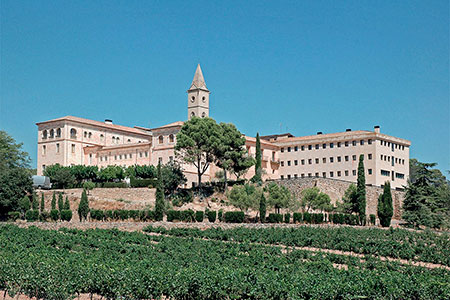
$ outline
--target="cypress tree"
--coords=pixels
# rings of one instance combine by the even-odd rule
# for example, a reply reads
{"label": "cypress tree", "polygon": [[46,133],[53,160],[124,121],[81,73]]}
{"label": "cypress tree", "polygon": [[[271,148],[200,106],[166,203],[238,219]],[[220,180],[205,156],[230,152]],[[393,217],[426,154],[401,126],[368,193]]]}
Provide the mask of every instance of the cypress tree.
{"label": "cypress tree", "polygon": [[155,209],[154,216],[156,221],[161,221],[163,220],[164,210],[164,191],[161,172],[161,166],[162,165],[158,164],[157,171],[157,179],[156,196]]}
{"label": "cypress tree", "polygon": [[389,181],[385,183],[383,192],[378,199],[377,211],[378,217],[379,217],[381,226],[385,227],[389,227],[390,225],[393,214],[393,207],[391,190],[390,186],[390,182]]}
{"label": "cypress tree", "polygon": [[54,210],[56,209],[56,196],[55,192],[53,192],[51,204],[51,209]]}
{"label": "cypress tree", "polygon": [[70,210],[70,203],[67,195],[65,201],[64,205],[64,209],[66,210]]}
{"label": "cypress tree", "polygon": [[81,198],[78,209],[79,219],[80,217],[80,223],[83,219],[86,220],[89,213],[89,205],[88,198],[86,192],[86,190],[83,190]]}
{"label": "cypress tree", "polygon": [[366,196],[365,175],[364,164],[363,159],[364,161],[364,155],[361,154],[359,158],[358,170],[357,185],[358,212],[360,220],[360,225],[364,225],[365,223],[366,209]]}
{"label": "cypress tree", "polygon": [[58,196],[58,210],[61,212],[64,208],[64,202],[62,193],[60,192]]}
{"label": "cypress tree", "polygon": [[252,179],[253,182],[257,183],[261,183],[262,181],[262,176],[261,157],[261,147],[259,133],[257,133],[256,138],[256,146],[255,161],[256,159],[255,166],[255,174],[253,178]]}
{"label": "cypress tree", "polygon": [[260,219],[261,223],[264,223],[266,218],[266,200],[263,192],[261,195],[259,211],[260,215]]}
{"label": "cypress tree", "polygon": [[45,204],[44,193],[41,193],[41,199],[40,208],[40,212],[43,212],[45,208]]}

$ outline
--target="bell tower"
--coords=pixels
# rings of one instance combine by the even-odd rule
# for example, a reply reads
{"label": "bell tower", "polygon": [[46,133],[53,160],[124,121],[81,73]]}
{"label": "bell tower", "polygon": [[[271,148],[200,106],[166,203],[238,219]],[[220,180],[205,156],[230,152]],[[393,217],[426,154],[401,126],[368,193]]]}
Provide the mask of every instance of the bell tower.
{"label": "bell tower", "polygon": [[198,64],[192,83],[188,91],[187,90],[188,96],[188,120],[195,116],[196,117],[209,117],[209,99],[210,91],[207,89],[200,65]]}

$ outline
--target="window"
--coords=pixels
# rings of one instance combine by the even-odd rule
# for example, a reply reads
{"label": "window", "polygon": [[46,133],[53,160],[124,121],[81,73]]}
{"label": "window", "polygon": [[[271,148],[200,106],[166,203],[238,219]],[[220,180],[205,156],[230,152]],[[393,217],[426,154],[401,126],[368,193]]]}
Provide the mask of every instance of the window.
{"label": "window", "polygon": [[348,141],[345,141],[345,147],[348,147],[349,144]]}
{"label": "window", "polygon": [[323,172],[322,175],[323,178],[326,178],[326,172]]}
{"label": "window", "polygon": [[353,161],[356,161],[356,155],[353,155],[352,157]]}
{"label": "window", "polygon": [[298,164],[298,160],[294,160],[294,165],[297,166]]}
{"label": "window", "polygon": [[325,143],[322,145],[324,150],[325,148],[326,150],[326,143]]}
{"label": "window", "polygon": [[332,171],[330,171],[330,177],[333,177],[334,176],[334,172]]}
{"label": "window", "polygon": [[337,145],[338,148],[341,147],[341,142],[338,142]]}
{"label": "window", "polygon": [[294,149],[294,151],[298,151],[298,146],[295,146]]}
{"label": "window", "polygon": [[56,153],[59,153],[60,151],[60,145],[58,142],[56,145]]}
{"label": "window", "polygon": [[312,159],[308,159],[308,164],[312,164]]}
{"label": "window", "polygon": [[334,143],[330,143],[330,148],[334,148]]}
{"label": "window", "polygon": [[291,147],[289,147],[287,148],[288,152],[291,152]]}
{"label": "window", "polygon": [[319,158],[316,158],[315,161],[316,164],[319,164]]}
{"label": "window", "polygon": [[337,177],[341,177],[341,171],[337,171]]}
{"label": "window", "polygon": [[77,133],[76,129],[72,128],[70,131],[70,135],[71,139],[76,139],[77,137]]}
{"label": "window", "polygon": [[43,145],[42,150],[42,155],[46,155],[46,145]]}
{"label": "window", "polygon": [[334,162],[334,158],[332,157],[330,157],[330,163],[333,163]]}
{"label": "window", "polygon": [[54,138],[54,129],[51,129],[50,132],[50,138]]}
{"label": "window", "polygon": [[74,153],[75,153],[75,144],[72,144],[71,147],[71,152]]}
{"label": "window", "polygon": [[385,170],[381,170],[381,175],[384,176],[390,176],[390,171]]}
{"label": "window", "polygon": [[345,156],[345,161],[349,162],[347,161],[349,161],[349,156]]}
{"label": "window", "polygon": [[171,134],[169,136],[169,142],[172,143],[174,142],[174,136],[175,135]]}
{"label": "window", "polygon": [[163,135],[159,136],[158,141],[159,139],[159,144],[163,144],[164,140],[163,136],[161,136]]}
{"label": "window", "polygon": [[287,161],[287,165],[290,166],[291,166],[291,161],[289,161],[291,160]]}
{"label": "window", "polygon": [[352,175],[355,176],[356,176],[356,170],[352,170]]}
{"label": "window", "polygon": [[337,159],[338,162],[341,162],[341,156],[338,156]]}
{"label": "window", "polygon": [[284,161],[281,161],[281,167],[285,166],[284,165]]}
{"label": "window", "polygon": [[371,160],[372,158],[372,154],[368,154],[368,159]]}
{"label": "window", "polygon": [[352,145],[355,146],[356,146],[356,141],[352,141]]}
{"label": "window", "polygon": [[301,161],[302,166],[303,165],[305,165],[305,160],[303,158]]}
{"label": "window", "polygon": [[371,175],[372,175],[372,169],[368,169],[368,174]]}
{"label": "window", "polygon": [[361,140],[360,143],[361,146],[364,145],[364,140]]}
{"label": "window", "polygon": [[348,170],[345,170],[344,172],[345,176],[348,176],[349,174]]}
{"label": "window", "polygon": [[320,149],[319,148],[319,144],[316,144],[315,147],[316,150]]}
{"label": "window", "polygon": [[324,164],[326,163],[326,158],[325,157],[322,159]]}

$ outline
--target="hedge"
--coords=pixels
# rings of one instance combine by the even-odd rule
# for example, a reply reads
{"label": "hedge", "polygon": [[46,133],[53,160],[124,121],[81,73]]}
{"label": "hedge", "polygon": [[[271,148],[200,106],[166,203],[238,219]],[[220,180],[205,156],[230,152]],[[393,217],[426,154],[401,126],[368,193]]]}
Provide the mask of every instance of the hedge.
{"label": "hedge", "polygon": [[216,215],[217,215],[216,211],[208,211],[207,213],[207,217],[209,221],[209,222],[214,223],[216,219]]}
{"label": "hedge", "polygon": [[26,220],[29,222],[37,221],[39,218],[39,210],[28,210],[25,215]]}
{"label": "hedge", "polygon": [[20,218],[21,213],[17,211],[10,211],[12,212],[8,212],[8,219],[11,221],[15,221]]}
{"label": "hedge", "polygon": [[195,214],[195,221],[198,222],[203,222],[204,216],[204,212],[202,211],[196,211]]}
{"label": "hedge", "polygon": [[293,222],[295,223],[299,223],[303,221],[302,214],[303,213],[295,212],[297,213],[293,213]]}
{"label": "hedge", "polygon": [[267,218],[267,222],[270,223],[279,223],[283,222],[283,215],[281,214],[274,213],[270,213]]}
{"label": "hedge", "polygon": [[60,217],[59,210],[55,209],[52,209],[50,212],[50,216],[53,221],[55,221],[59,220]]}
{"label": "hedge", "polygon": [[70,210],[64,209],[66,210],[62,210],[60,214],[61,214],[61,220],[64,221],[70,221],[72,218],[72,211]]}
{"label": "hedge", "polygon": [[154,178],[150,179],[142,179],[130,178],[130,186],[136,188],[147,187],[152,188],[156,187],[157,181],[158,180]]}
{"label": "hedge", "polygon": [[242,223],[244,220],[244,212],[238,211],[228,211],[230,212],[225,212],[224,216],[225,222],[230,223]]}

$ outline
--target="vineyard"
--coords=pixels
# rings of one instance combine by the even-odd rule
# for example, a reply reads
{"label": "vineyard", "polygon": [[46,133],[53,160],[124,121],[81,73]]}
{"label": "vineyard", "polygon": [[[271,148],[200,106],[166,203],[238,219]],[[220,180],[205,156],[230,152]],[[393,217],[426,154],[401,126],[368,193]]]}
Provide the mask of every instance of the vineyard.
{"label": "vineyard", "polygon": [[[0,290],[4,290],[13,296],[19,293],[40,299],[72,299],[84,293],[99,295],[108,299],[322,299],[450,299],[450,271],[440,268],[430,269],[383,261],[374,256],[367,255],[364,260],[357,257],[277,247],[271,244],[298,245],[311,245],[324,248],[347,249],[361,253],[390,256],[398,252],[400,257],[409,257],[449,265],[449,237],[428,232],[423,233],[403,231],[372,230],[345,228],[338,230],[327,228],[274,228],[254,229],[242,228],[226,230],[210,229],[203,231],[192,229],[167,229],[148,227],[147,233],[92,229],[83,231],[74,229],[44,230],[35,227],[21,228],[14,225],[1,225],[0,230]],[[396,240],[403,246],[399,249]],[[412,250],[410,254],[402,248]]]}

